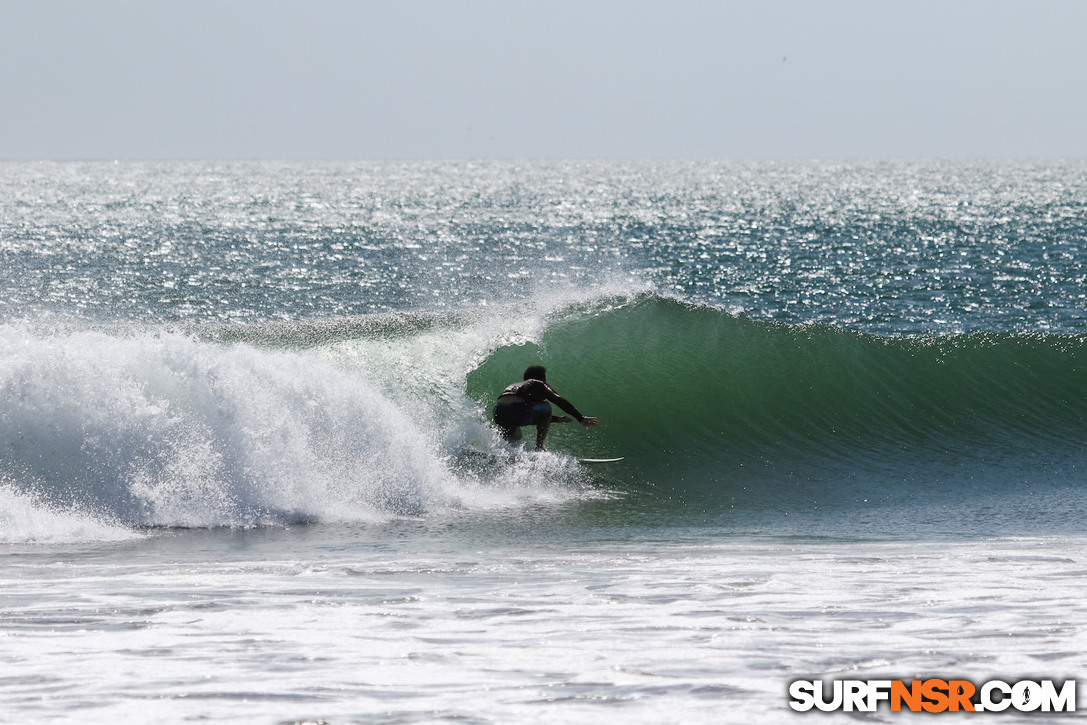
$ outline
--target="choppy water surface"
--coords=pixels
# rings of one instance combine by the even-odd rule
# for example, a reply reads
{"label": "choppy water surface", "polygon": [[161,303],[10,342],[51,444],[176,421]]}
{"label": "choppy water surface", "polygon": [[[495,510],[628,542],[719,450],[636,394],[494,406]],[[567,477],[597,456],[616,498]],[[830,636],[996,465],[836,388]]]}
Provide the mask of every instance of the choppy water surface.
{"label": "choppy water surface", "polygon": [[48,308],[108,319],[181,320],[299,319],[392,310],[461,308],[545,294],[552,287],[646,284],[691,301],[787,322],[819,321],[872,332],[1036,331],[1081,332],[1084,328],[1084,257],[1087,168],[1082,162],[833,162],[829,163],[546,162],[309,164],[5,164],[0,175],[0,212],[5,313],[16,317]]}
{"label": "choppy water surface", "polygon": [[[1087,166],[1080,162],[638,163],[0,164],[0,717],[18,721],[432,722],[777,721],[793,718],[785,695],[791,679],[817,677],[1068,678],[1084,669],[1081,605],[1087,382],[1085,276]],[[518,453],[497,440],[486,419],[495,395],[533,362],[548,365],[550,382],[602,427],[555,426],[545,454]],[[580,467],[577,456],[626,456],[611,466]]]}

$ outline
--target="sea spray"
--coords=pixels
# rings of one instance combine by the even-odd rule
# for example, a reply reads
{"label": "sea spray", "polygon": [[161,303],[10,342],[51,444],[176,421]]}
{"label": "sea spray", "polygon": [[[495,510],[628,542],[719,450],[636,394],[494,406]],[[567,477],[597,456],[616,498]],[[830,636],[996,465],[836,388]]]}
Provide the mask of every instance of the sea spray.
{"label": "sea spray", "polygon": [[63,508],[56,507],[41,499],[21,485],[0,477],[0,545],[29,544],[33,545],[123,541],[138,537],[140,534],[123,525],[90,512],[71,507]]}
{"label": "sea spray", "polygon": [[[34,492],[29,504],[101,517],[133,526],[247,526],[318,521],[375,521],[394,516],[421,516],[465,510],[498,508],[596,495],[569,455],[520,456],[500,441],[484,415],[463,392],[466,371],[495,340],[506,341],[524,332],[496,331],[494,314],[472,319],[446,315],[424,322],[410,312],[401,320],[384,315],[334,323],[319,322],[239,328],[210,327],[188,332],[152,332],[133,325],[54,330],[15,325],[0,326],[0,466],[17,494]],[[531,328],[535,318],[529,313],[520,323]]]}
{"label": "sea spray", "polygon": [[88,509],[132,524],[178,526],[250,525],[280,521],[417,515],[457,503],[457,483],[422,430],[362,376],[343,372],[313,353],[203,343],[178,334],[110,334],[88,331],[41,337],[18,328],[4,327],[0,361],[0,451],[7,476],[55,507]]}

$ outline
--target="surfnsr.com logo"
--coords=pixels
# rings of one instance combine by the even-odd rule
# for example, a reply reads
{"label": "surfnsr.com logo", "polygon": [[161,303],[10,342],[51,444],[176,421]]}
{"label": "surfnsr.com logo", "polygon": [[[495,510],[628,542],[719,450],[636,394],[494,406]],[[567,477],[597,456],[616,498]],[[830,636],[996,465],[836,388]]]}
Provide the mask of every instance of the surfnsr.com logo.
{"label": "surfnsr.com logo", "polygon": [[814,708],[822,711],[875,712],[882,702],[888,703],[891,711],[898,712],[904,709],[915,712],[999,712],[1011,709],[1021,712],[1076,712],[1076,680],[1066,680],[1059,687],[1054,680],[1023,680],[1011,684],[997,679],[986,682],[979,687],[967,680],[950,680],[934,679],[905,681],[901,680],[834,680],[829,683],[817,680],[794,680],[789,686],[790,708],[804,713]]}

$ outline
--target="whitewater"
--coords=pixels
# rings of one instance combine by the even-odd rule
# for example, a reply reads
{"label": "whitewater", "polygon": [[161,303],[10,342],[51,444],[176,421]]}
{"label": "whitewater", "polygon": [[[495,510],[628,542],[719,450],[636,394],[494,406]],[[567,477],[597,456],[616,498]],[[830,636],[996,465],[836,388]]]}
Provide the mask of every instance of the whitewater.
{"label": "whitewater", "polygon": [[[1073,680],[1083,671],[1087,400],[1087,170],[1082,162],[554,162],[186,163],[0,163],[0,721],[325,723],[498,722],[783,722],[814,717],[844,722],[856,713],[798,714],[789,707],[788,684],[802,678]],[[553,426],[545,453],[504,444],[488,421],[495,397],[530,364],[547,365],[549,382],[601,427]],[[1035,723],[1041,715],[1011,711],[972,718]],[[577,457],[625,457],[615,465],[579,466]],[[883,707],[874,722],[917,719]]]}

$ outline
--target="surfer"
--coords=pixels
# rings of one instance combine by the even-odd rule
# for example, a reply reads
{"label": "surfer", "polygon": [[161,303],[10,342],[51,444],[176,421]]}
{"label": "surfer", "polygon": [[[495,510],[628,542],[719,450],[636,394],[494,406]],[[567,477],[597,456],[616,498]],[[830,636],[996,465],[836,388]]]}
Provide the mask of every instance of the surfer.
{"label": "surfer", "polygon": [[[501,428],[503,437],[510,443],[522,440],[521,426],[535,425],[537,430],[536,450],[543,450],[546,436],[551,423],[565,423],[575,420],[587,427],[599,425],[597,418],[583,416],[576,408],[546,383],[546,369],[542,366],[534,365],[525,369],[523,381],[507,387],[499,397],[493,412],[494,422]],[[552,416],[551,401],[570,416]]]}

